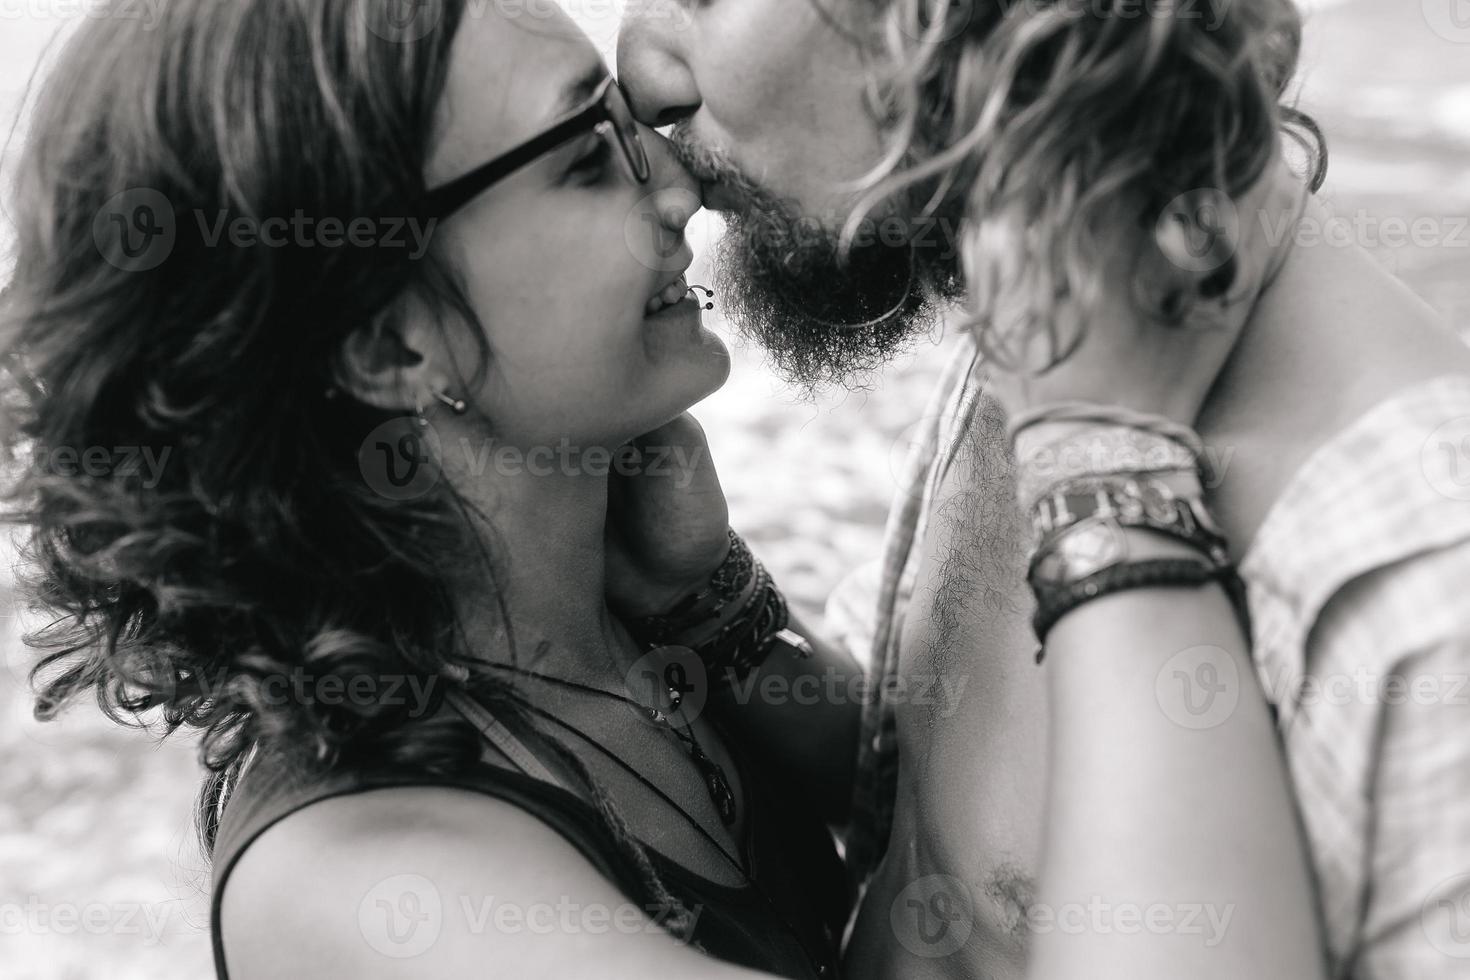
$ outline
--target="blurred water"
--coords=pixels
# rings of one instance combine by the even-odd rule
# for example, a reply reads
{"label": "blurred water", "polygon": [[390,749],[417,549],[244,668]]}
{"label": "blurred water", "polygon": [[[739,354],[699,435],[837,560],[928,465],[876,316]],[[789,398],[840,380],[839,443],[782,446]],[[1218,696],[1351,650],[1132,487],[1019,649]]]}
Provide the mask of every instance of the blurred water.
{"label": "blurred water", "polygon": [[[197,773],[186,743],[157,747],[147,738],[113,730],[84,708],[47,727],[31,722],[21,688],[26,662],[12,629],[0,631],[0,977],[191,979],[209,974],[202,862],[191,843],[188,812]],[[765,369],[756,353],[739,351],[730,385],[699,408],[730,499],[733,518],[809,619],[840,574],[875,556],[905,428],[919,415],[945,350],[927,343],[888,372],[877,389],[802,404]],[[1324,0],[1310,4],[1301,103],[1322,121],[1334,146],[1328,194],[1340,211],[1362,210],[1374,217],[1428,218],[1444,229],[1470,212],[1470,3],[1463,0]],[[1373,251],[1447,316],[1470,326],[1470,244],[1379,244]],[[0,3],[0,124],[7,118],[49,34],[69,23],[61,3]],[[614,24],[606,14],[624,5],[603,0],[565,0],[610,55]],[[702,220],[690,234],[700,249],[714,229]],[[84,913],[91,902],[94,930],[64,917]]]}

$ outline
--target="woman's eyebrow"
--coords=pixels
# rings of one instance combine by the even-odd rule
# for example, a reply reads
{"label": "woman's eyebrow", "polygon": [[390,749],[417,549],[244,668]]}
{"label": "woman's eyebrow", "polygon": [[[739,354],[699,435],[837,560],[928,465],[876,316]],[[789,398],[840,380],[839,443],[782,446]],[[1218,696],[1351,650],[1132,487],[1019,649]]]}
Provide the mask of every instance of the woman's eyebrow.
{"label": "woman's eyebrow", "polygon": [[560,96],[550,112],[549,121],[554,121],[581,107],[603,81],[607,78],[609,73],[607,67],[598,61],[590,65],[583,73],[563,89]]}

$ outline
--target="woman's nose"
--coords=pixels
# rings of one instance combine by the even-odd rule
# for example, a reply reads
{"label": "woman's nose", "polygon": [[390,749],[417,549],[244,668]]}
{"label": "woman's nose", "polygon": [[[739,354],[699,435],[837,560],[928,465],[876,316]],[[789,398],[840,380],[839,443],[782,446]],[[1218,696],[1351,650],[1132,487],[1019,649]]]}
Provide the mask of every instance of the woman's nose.
{"label": "woman's nose", "polygon": [[634,257],[647,268],[660,272],[679,272],[687,268],[693,259],[692,249],[686,239],[685,230],[702,205],[698,184],[683,167],[665,139],[651,130],[644,130],[642,136],[650,163],[650,180],[642,189],[643,195],[628,216],[625,226],[626,242]]}
{"label": "woman's nose", "polygon": [[642,137],[650,160],[650,172],[651,204],[661,224],[672,233],[681,234],[702,206],[699,184],[680,162],[669,141],[655,131],[645,130]]}

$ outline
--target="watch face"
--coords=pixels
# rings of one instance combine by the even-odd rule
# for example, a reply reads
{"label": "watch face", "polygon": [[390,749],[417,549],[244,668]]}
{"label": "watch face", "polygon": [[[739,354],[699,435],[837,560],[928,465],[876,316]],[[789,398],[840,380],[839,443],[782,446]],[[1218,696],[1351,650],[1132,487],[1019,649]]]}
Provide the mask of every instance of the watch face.
{"label": "watch face", "polygon": [[1126,556],[1126,544],[1121,528],[1113,520],[1092,520],[1081,523],[1061,536],[1052,549],[1037,566],[1037,575],[1047,582],[1064,584],[1076,581],[1117,563]]}

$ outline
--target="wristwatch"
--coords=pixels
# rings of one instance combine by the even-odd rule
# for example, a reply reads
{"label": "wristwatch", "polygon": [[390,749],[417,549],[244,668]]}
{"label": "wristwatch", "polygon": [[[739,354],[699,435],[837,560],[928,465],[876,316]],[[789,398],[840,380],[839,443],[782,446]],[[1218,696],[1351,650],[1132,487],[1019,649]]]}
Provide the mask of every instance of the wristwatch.
{"label": "wristwatch", "polygon": [[1057,588],[1069,585],[1109,567],[1122,563],[1128,556],[1128,547],[1124,527],[1113,517],[1089,517],[1069,523],[1063,530],[1050,536],[1046,545],[1037,554],[1031,565],[1028,580],[1034,589]]}

